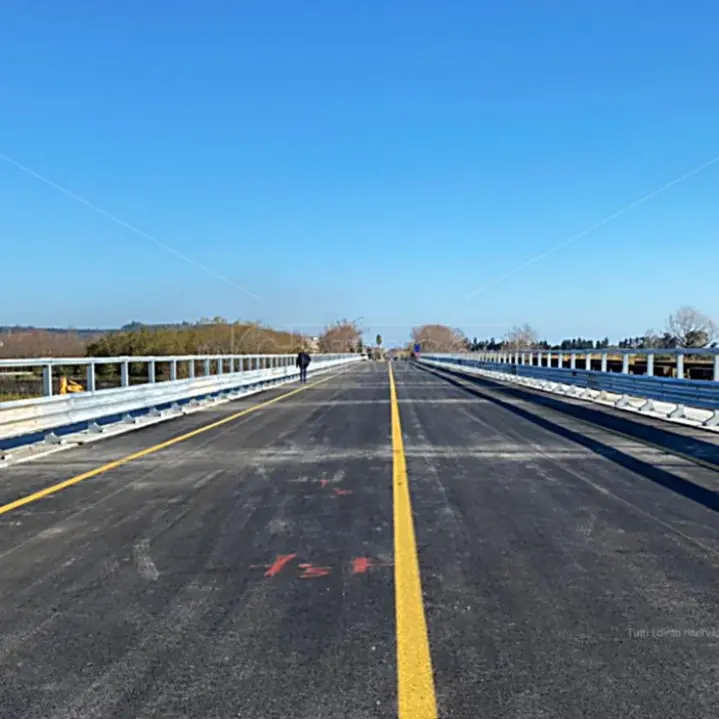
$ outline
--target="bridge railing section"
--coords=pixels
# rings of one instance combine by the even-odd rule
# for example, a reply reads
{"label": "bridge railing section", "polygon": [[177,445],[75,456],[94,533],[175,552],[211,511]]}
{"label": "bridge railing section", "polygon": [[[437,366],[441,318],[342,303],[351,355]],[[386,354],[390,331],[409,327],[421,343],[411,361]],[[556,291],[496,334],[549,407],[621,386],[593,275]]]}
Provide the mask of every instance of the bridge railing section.
{"label": "bridge railing section", "polygon": [[[605,352],[554,352],[541,351],[506,353],[451,353],[422,355],[420,361],[434,366],[455,369],[522,384],[583,399],[594,400],[620,408],[711,427],[719,427],[719,349],[654,349],[650,350],[612,350]],[[702,358],[703,379],[687,378],[689,364],[698,365],[694,358]],[[664,372],[664,377],[654,373],[660,361]],[[619,363],[619,371],[610,371],[610,357],[615,365]]]}
{"label": "bridge railing section", "polygon": [[[12,377],[14,387],[22,377],[40,378],[42,396],[0,401],[0,454],[9,448],[42,441],[58,441],[61,437],[82,432],[100,432],[114,423],[136,424],[140,418],[164,419],[208,403],[238,398],[280,384],[296,381],[299,375],[294,355],[259,355],[128,356],[124,357],[8,359],[0,360],[0,392],[5,383],[2,378]],[[310,378],[363,360],[362,354],[318,354],[313,356],[308,371]]]}

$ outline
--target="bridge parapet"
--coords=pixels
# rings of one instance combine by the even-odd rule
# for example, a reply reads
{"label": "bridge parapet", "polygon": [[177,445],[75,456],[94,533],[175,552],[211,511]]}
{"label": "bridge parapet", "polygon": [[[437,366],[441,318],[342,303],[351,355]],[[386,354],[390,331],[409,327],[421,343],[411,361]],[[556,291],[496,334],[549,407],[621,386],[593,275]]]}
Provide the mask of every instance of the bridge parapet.
{"label": "bridge parapet", "polygon": [[[425,354],[419,359],[420,363],[522,384],[539,389],[597,402],[658,417],[711,428],[719,428],[719,349],[690,350],[686,349],[654,349],[650,350],[619,350],[576,352],[542,351],[507,353],[465,353]],[[712,370],[710,379],[685,379],[685,357],[709,356]],[[672,357],[678,377],[660,377],[653,372],[656,357]],[[644,355],[647,370],[642,374],[631,373],[630,358],[637,355]],[[618,372],[609,370],[609,359],[612,355],[621,357],[622,369]],[[590,369],[592,358],[599,354],[600,369]]]}
{"label": "bridge parapet", "polygon": [[[0,359],[0,375],[17,376],[18,367],[41,375],[43,396],[0,402],[0,455],[12,448],[39,442],[60,443],[63,437],[80,434],[100,437],[112,425],[123,427],[164,420],[210,404],[234,399],[296,380],[300,372],[295,366],[295,355],[248,355],[134,356],[91,358]],[[363,360],[360,354],[316,354],[312,358],[307,376],[315,376]],[[61,380],[70,369],[79,367],[84,370],[85,382],[68,390],[69,383]],[[116,385],[106,389],[98,388],[100,379],[112,374]],[[53,394],[57,380],[66,393]],[[162,381],[157,370],[161,364],[166,379]]]}

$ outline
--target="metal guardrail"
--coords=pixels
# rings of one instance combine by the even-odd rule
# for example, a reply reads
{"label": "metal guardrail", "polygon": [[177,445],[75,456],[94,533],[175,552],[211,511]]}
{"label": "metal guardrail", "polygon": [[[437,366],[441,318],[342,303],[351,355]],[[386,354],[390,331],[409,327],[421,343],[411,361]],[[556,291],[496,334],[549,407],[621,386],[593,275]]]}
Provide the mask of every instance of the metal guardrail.
{"label": "metal guardrail", "polygon": [[719,348],[654,348],[638,349],[608,348],[600,350],[529,350],[503,351],[484,351],[469,353],[432,353],[432,356],[455,357],[469,357],[481,362],[504,365],[514,365],[576,369],[583,364],[583,369],[591,371],[597,362],[601,372],[608,372],[611,361],[617,356],[622,358],[622,374],[636,374],[631,371],[632,358],[647,368],[643,376],[654,377],[656,362],[666,357],[671,359],[677,379],[684,378],[687,365],[687,358],[707,357],[712,359],[711,379],[719,383]]}
{"label": "metal guardrail", "polygon": [[[159,415],[163,411],[210,398],[230,399],[277,384],[295,381],[299,375],[294,355],[204,356],[82,358],[57,358],[0,360],[0,377],[3,367],[42,367],[45,380],[46,397],[0,402],[0,450],[71,434],[93,427],[97,428],[120,421],[130,422],[143,414]],[[88,390],[82,392],[52,396],[52,377],[57,368],[86,366]],[[312,376],[364,359],[360,354],[327,354],[313,356],[307,375]],[[120,366],[121,386],[111,389],[94,389],[98,365],[116,364]],[[146,383],[130,385],[130,365],[146,367]],[[156,382],[156,365],[161,362],[170,363],[170,381]],[[177,380],[178,367],[183,363],[187,364],[189,377]],[[206,373],[198,377],[195,372],[197,362],[201,362]]]}
{"label": "metal guardrail", "polygon": [[[265,355],[193,355],[157,356],[78,357],[9,359],[0,359],[0,378],[5,374],[2,370],[33,369],[40,369],[42,376],[43,396],[53,396],[53,379],[57,378],[58,372],[71,367],[84,367],[86,376],[86,390],[91,392],[96,390],[99,367],[113,366],[119,368],[120,386],[130,387],[131,367],[145,366],[145,379],[151,383],[156,381],[157,365],[168,365],[170,382],[176,380],[181,369],[186,370],[188,378],[198,377],[198,366],[200,376],[208,376],[214,373],[219,375],[254,370],[294,366],[296,355],[280,354],[267,354]],[[354,356],[349,354],[316,354],[313,363],[327,361],[333,358]]]}
{"label": "metal guardrail", "polygon": [[[696,419],[696,423],[709,427],[719,425],[719,381],[680,379],[612,372],[541,366],[484,359],[468,353],[464,354],[425,354],[419,360],[433,365],[473,369],[504,379],[517,379],[541,389],[556,391],[582,399],[598,400],[620,408],[626,408],[671,419]],[[696,408],[706,412],[692,415],[686,408]],[[667,353],[669,350],[656,350],[656,353]]]}

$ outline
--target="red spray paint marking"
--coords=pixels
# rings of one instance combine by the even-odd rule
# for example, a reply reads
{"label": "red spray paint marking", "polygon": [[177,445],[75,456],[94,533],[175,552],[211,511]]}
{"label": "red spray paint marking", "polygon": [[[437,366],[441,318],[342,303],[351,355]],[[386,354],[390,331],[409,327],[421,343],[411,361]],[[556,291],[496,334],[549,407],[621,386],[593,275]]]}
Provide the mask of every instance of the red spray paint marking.
{"label": "red spray paint marking", "polygon": [[332,568],[326,567],[316,567],[311,564],[300,564],[298,567],[304,571],[299,578],[302,579],[318,578],[326,576],[330,574]]}
{"label": "red spray paint marking", "polygon": [[326,479],[322,479],[318,481],[320,481],[320,484],[323,489],[329,484],[330,480]]}
{"label": "red spray paint marking", "polygon": [[360,557],[352,560],[352,574],[364,574],[369,571],[370,568],[375,567],[388,567],[393,566],[392,563],[378,562],[366,557]]}
{"label": "red spray paint marking", "polygon": [[333,491],[336,496],[345,496],[353,494],[353,490],[334,489]]}
{"label": "red spray paint marking", "polygon": [[269,567],[265,573],[265,577],[273,577],[280,573],[285,567],[289,563],[298,555],[294,554],[289,554],[287,555],[282,555],[278,556],[273,564]]}
{"label": "red spray paint marking", "polygon": [[369,569],[371,565],[371,560],[365,557],[353,559],[352,566],[352,574],[361,574],[366,573]]}

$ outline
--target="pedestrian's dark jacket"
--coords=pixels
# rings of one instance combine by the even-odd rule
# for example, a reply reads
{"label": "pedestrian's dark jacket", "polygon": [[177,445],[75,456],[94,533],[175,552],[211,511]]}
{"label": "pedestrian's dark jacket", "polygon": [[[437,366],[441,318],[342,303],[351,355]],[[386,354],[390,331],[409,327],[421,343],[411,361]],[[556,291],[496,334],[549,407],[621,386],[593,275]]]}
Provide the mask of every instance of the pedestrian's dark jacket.
{"label": "pedestrian's dark jacket", "polygon": [[296,360],[296,366],[301,368],[305,368],[309,365],[311,360],[310,355],[306,352],[303,351],[298,353]]}

